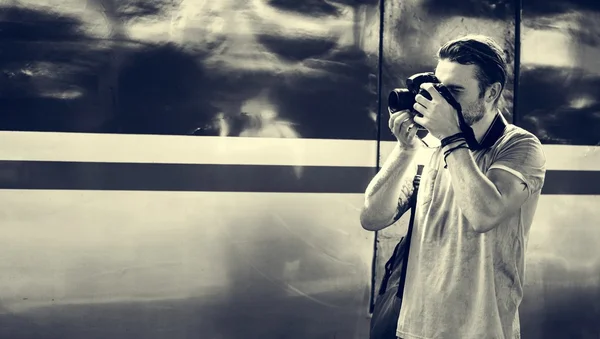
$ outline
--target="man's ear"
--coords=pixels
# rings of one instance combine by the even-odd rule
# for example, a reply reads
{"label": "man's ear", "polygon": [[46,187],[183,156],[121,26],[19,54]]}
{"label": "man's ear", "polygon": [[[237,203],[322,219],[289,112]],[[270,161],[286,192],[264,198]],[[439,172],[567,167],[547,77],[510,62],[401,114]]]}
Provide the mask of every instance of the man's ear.
{"label": "man's ear", "polygon": [[501,91],[501,83],[497,82],[488,87],[486,94],[485,101],[489,103],[494,103],[500,95]]}

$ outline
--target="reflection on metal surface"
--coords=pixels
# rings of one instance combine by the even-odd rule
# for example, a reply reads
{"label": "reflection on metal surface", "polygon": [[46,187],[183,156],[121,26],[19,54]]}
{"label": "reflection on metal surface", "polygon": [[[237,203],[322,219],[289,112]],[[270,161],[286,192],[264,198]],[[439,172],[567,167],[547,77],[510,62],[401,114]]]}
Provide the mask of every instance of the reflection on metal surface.
{"label": "reflection on metal surface", "polygon": [[461,0],[452,2],[441,0],[422,0],[422,6],[426,8],[430,13],[444,17],[453,16],[474,18],[481,19],[486,19],[505,20],[513,16],[516,0]]}
{"label": "reflection on metal surface", "polygon": [[[362,195],[320,194],[316,195],[213,193],[48,191],[2,191],[0,197],[4,205],[0,256],[2,256],[0,338],[69,338],[94,337],[129,338],[133,335],[148,338],[186,338],[190,336],[216,338],[299,338],[330,337],[363,338],[366,323],[372,236],[363,232],[357,220]],[[328,206],[329,213],[322,213],[322,206]]]}
{"label": "reflection on metal surface", "polygon": [[600,145],[600,137],[598,133],[600,129],[600,102],[597,95],[600,89],[600,30],[597,24],[600,20],[600,13],[584,10],[577,11],[570,9],[542,16],[544,6],[552,6],[549,4],[542,6],[523,10],[522,68],[520,81],[521,93],[519,105],[520,109],[519,114],[524,127],[534,133],[544,142],[549,144]]}
{"label": "reflection on metal surface", "polygon": [[[378,1],[331,1],[321,16],[314,16],[303,3],[259,0],[196,1],[186,0],[177,3],[94,0],[86,7],[79,1],[71,0],[51,8],[31,3],[29,7],[15,5],[3,7],[2,20],[9,25],[1,32],[9,52],[0,56],[0,66],[6,74],[14,74],[2,92],[3,109],[0,113],[0,128],[7,130],[145,134],[246,136],[312,138],[373,139],[376,133],[373,115],[376,110],[376,93]],[[257,121],[267,125],[266,129],[287,128],[288,132],[242,133],[244,129],[251,128]],[[223,130],[220,120],[240,127]],[[275,114],[265,122],[265,109]],[[260,102],[252,107],[245,105],[252,100]]]}
{"label": "reflection on metal surface", "polygon": [[547,338],[551,337],[588,338],[597,338],[600,333],[597,321],[600,317],[600,312],[597,304],[600,299],[600,256],[596,247],[600,239],[600,230],[596,227],[598,215],[599,195],[582,198],[571,196],[542,197],[534,225],[531,230],[527,260],[527,275],[525,281],[524,299],[520,309],[522,322],[523,338]]}

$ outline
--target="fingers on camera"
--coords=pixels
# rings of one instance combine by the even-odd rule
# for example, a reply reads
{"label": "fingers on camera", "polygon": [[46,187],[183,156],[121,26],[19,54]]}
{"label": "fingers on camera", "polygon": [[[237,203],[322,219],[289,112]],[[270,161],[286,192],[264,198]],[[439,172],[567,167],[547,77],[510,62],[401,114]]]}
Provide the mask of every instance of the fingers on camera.
{"label": "fingers on camera", "polygon": [[406,122],[410,120],[410,115],[407,113],[403,114],[402,114],[395,118],[392,125],[392,129],[394,133],[397,133],[405,126]]}
{"label": "fingers on camera", "polygon": [[412,126],[414,125],[411,114],[407,112],[396,117],[392,124],[391,130],[394,135],[403,139],[413,130]]}
{"label": "fingers on camera", "polygon": [[390,118],[388,122],[388,127],[391,129],[389,130],[393,130],[396,120],[400,118],[402,116],[408,113],[408,111],[404,110],[400,111],[398,111],[390,115]]}
{"label": "fingers on camera", "polygon": [[413,139],[416,135],[418,129],[416,128],[415,127],[412,123],[407,133],[407,140],[409,141]]}

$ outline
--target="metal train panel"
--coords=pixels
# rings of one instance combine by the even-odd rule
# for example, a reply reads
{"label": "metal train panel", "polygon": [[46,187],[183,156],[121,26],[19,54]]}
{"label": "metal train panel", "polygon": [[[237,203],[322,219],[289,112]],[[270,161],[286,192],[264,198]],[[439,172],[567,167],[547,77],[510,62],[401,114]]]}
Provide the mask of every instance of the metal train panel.
{"label": "metal train panel", "polygon": [[600,29],[598,23],[600,19],[600,8],[593,2],[576,1],[569,7],[559,1],[526,5],[525,0],[522,15],[520,73],[517,123],[534,133],[546,144],[590,145],[600,145],[600,120],[598,116],[600,101],[598,95],[600,88],[600,49],[599,45]]}
{"label": "metal train panel", "polygon": [[0,198],[10,206],[0,218],[4,235],[1,302],[0,338],[194,338],[277,337],[300,338],[362,337],[366,335],[374,238],[359,227],[358,212],[366,182],[374,174],[377,158],[377,79],[379,35],[379,1],[302,2],[251,0],[161,2],[157,1],[67,0],[45,2],[24,0],[1,5],[3,51],[0,65],[6,77],[0,80],[0,140]]}
{"label": "metal train panel", "polygon": [[2,218],[2,236],[0,255],[2,259],[0,333],[1,338],[231,338],[245,337],[256,338],[364,338],[366,334],[373,242],[373,235],[363,231],[357,221],[362,194],[309,194],[216,192],[158,192],[51,190],[38,191],[2,190],[0,200],[5,208]]}
{"label": "metal train panel", "polygon": [[[361,229],[359,215],[364,187],[374,172],[370,159],[376,159],[376,141],[350,141],[287,139],[264,153],[266,138],[238,138],[2,132],[0,152],[0,200],[5,207],[1,216],[1,291],[0,338],[128,338],[135,335],[146,338],[234,338],[242,336],[261,338],[328,338],[332,337],[363,338],[367,331],[374,235]],[[230,156],[238,155],[235,161],[223,156],[225,148]],[[358,153],[342,152],[352,146]]]}
{"label": "metal train panel", "polygon": [[568,337],[575,338],[597,338],[600,330],[597,321],[600,317],[600,312],[597,304],[600,299],[600,257],[597,246],[600,241],[600,229],[596,226],[599,217],[600,195],[546,195],[541,197],[537,214],[531,229],[526,259],[526,270],[524,296],[520,309],[522,336],[528,338]]}
{"label": "metal train panel", "polygon": [[537,2],[522,1],[520,75],[516,105],[516,123],[537,135],[546,147],[549,169],[562,169],[579,170],[562,179],[562,186],[572,194],[542,196],[531,232],[527,257],[528,270],[525,294],[521,310],[521,317],[530,321],[523,324],[523,337],[542,338],[550,337],[597,338],[600,334],[598,302],[600,298],[600,253],[597,248],[600,238],[600,231],[598,227],[600,198],[598,171],[600,167],[600,130],[598,87],[600,83],[600,65],[596,57],[600,55],[598,22],[599,17],[597,2],[574,1],[568,4],[559,1]]}
{"label": "metal train panel", "polygon": [[[0,57],[0,65],[7,76],[1,83],[0,97],[3,108],[0,114],[0,130],[100,133],[223,136],[277,136],[336,139],[376,139],[378,45],[379,41],[379,13],[377,0],[363,0],[331,2],[309,1],[233,0],[211,1],[182,0],[177,2],[112,0],[76,0],[46,1],[25,0],[1,5],[1,17],[5,28],[0,32],[5,52]],[[273,129],[272,124],[291,127],[284,131]]]}

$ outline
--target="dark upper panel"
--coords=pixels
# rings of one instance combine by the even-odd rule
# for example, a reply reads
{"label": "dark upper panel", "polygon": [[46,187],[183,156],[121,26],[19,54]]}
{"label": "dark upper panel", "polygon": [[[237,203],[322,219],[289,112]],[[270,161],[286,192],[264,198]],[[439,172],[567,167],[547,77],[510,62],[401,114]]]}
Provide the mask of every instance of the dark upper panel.
{"label": "dark upper panel", "polygon": [[541,16],[551,15],[569,12],[590,11],[600,11],[600,2],[596,0],[522,0],[523,15],[525,15],[530,18]]}
{"label": "dark upper panel", "polygon": [[394,87],[404,87],[406,78],[418,72],[433,71],[437,63],[436,54],[439,47],[447,41],[466,34],[484,34],[490,36],[504,46],[509,66],[509,77],[501,102],[503,114],[511,121],[512,115],[514,60],[514,5],[512,1],[473,1],[469,0],[451,1],[423,0],[413,0],[409,1],[386,1],[384,28],[384,43],[381,103],[381,136],[383,140],[395,140],[386,124],[390,116],[387,112],[387,96]]}
{"label": "dark upper panel", "polygon": [[[423,7],[427,7],[430,13],[444,17],[451,15],[466,17],[486,18],[504,20],[515,15],[515,7],[516,1],[512,0],[461,0],[457,1],[437,0],[422,0]],[[521,8],[532,17],[550,15],[574,11],[600,11],[600,2],[595,0],[521,0]]]}
{"label": "dark upper panel", "polygon": [[[600,12],[584,9],[584,2],[576,2],[573,7],[567,8],[563,2],[551,1],[546,4],[539,4],[535,8],[524,5],[522,23],[522,46],[519,111],[518,115],[520,124],[537,135],[546,144],[598,145],[600,141],[599,131],[600,127],[600,62]],[[587,8],[593,9],[590,2]]]}
{"label": "dark upper panel", "polygon": [[504,21],[514,16],[515,0],[461,0],[457,1],[437,0],[422,0],[421,5],[433,16],[445,17],[452,16],[467,17],[471,18],[488,19],[500,20]]}
{"label": "dark upper panel", "polygon": [[304,1],[269,0],[229,0],[205,2],[182,2],[178,5],[162,1],[116,0],[94,0],[84,8],[78,0],[67,1],[53,7],[38,2],[2,8],[0,38],[5,47],[0,55],[0,65],[3,75],[0,85],[0,130],[112,133],[171,134],[358,139],[372,139],[376,137],[375,113],[377,109],[377,68],[379,33],[379,8],[376,0]]}

